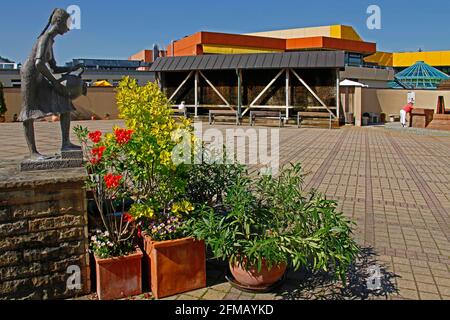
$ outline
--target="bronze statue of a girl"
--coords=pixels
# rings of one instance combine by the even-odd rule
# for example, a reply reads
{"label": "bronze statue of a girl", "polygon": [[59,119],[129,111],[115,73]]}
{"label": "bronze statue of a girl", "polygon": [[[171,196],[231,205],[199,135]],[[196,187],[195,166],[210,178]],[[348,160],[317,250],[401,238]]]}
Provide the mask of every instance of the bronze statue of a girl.
{"label": "bronze statue of a girl", "polygon": [[[18,120],[23,122],[26,138],[30,153],[30,160],[46,160],[50,157],[43,156],[37,151],[34,130],[34,120],[56,114],[60,115],[60,119],[62,138],[62,144],[61,151],[77,151],[82,149],[70,142],[70,113],[75,110],[71,100],[85,93],[85,87],[81,90],[77,90],[75,95],[68,86],[67,78],[76,76],[69,76],[69,73],[84,68],[81,64],[73,67],[59,67],[56,63],[53,52],[53,48],[54,40],[57,35],[63,35],[69,31],[71,18],[69,14],[63,9],[55,9],[52,14],[47,25],[39,37],[32,50],[31,54],[23,65],[21,70],[22,84],[22,93],[23,103],[21,112]],[[84,86],[82,81],[78,74],[79,82],[79,86]],[[62,74],[66,75],[59,77]]]}

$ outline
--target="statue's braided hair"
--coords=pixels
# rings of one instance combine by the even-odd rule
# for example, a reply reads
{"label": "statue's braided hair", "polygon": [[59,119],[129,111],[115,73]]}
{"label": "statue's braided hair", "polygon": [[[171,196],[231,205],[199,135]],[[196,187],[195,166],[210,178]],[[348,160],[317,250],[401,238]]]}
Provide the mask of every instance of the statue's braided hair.
{"label": "statue's braided hair", "polygon": [[70,14],[65,10],[60,8],[56,8],[53,12],[49,19],[49,20],[46,26],[42,32],[39,37],[43,35],[48,29],[50,26],[51,25],[55,25],[62,22],[67,23],[67,21],[70,17]]}

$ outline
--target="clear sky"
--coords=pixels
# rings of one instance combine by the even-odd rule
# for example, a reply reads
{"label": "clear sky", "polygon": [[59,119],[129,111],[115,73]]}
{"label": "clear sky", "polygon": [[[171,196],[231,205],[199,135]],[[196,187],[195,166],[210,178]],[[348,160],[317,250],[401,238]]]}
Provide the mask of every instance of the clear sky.
{"label": "clear sky", "polygon": [[[56,41],[55,52],[58,63],[63,64],[73,58],[116,58],[125,59],[132,54],[146,48],[151,48],[154,42],[166,47],[171,41],[199,31],[214,31],[236,33],[243,33],[279,29],[336,24],[347,24],[353,26],[366,41],[378,42],[378,50],[397,51],[436,50],[450,50],[450,2],[446,0],[320,0],[310,1],[294,0],[183,0],[130,0],[124,1],[108,0],[2,0],[0,6],[0,55],[21,62],[25,59],[38,35],[44,27],[53,8],[57,7],[66,8],[70,5],[79,5],[82,11],[82,30],[75,30]],[[382,30],[369,30],[366,25],[368,5],[377,5],[381,8]]]}

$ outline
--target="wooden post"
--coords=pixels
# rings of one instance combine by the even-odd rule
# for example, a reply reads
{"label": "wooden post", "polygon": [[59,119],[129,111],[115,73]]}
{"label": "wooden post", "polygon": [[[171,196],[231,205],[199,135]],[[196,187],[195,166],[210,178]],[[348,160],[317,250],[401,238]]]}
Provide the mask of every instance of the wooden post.
{"label": "wooden post", "polygon": [[238,81],[238,100],[237,105],[238,103],[237,110],[239,119],[240,119],[242,111],[242,70],[238,69],[236,70]]}
{"label": "wooden post", "polygon": [[195,85],[195,104],[195,116],[197,119],[198,115],[199,97],[198,98],[199,80],[199,73],[197,70],[195,73],[195,81],[194,79]]}
{"label": "wooden post", "polygon": [[289,117],[289,110],[291,97],[290,96],[290,69],[288,68],[287,67],[285,71],[286,73],[286,122],[288,121]]}

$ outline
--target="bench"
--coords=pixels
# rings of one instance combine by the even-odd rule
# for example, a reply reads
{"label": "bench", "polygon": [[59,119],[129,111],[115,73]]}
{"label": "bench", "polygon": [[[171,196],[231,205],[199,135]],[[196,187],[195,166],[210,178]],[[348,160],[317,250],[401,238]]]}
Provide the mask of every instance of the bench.
{"label": "bench", "polygon": [[298,112],[297,115],[297,125],[299,129],[301,127],[301,123],[304,118],[318,118],[329,119],[329,127],[331,130],[332,126],[332,114],[331,114],[327,112]]}
{"label": "bench", "polygon": [[236,119],[236,125],[240,125],[240,118],[237,111],[231,110],[210,110],[209,113],[209,124],[211,125],[215,123],[215,121],[216,117],[220,116],[227,117],[235,117]]}
{"label": "bench", "polygon": [[273,111],[251,111],[250,114],[250,126],[252,126],[255,124],[257,116],[258,117],[262,117],[268,119],[275,119],[279,121],[279,127],[283,127],[284,125],[284,121],[283,116],[281,112]]}
{"label": "bench", "polygon": [[173,116],[178,117],[183,117],[188,118],[189,116],[189,114],[187,108],[181,109],[180,109],[177,107],[172,107],[173,112]]}
{"label": "bench", "polygon": [[400,115],[398,114],[390,114],[389,117],[390,122],[399,122],[400,120]]}

